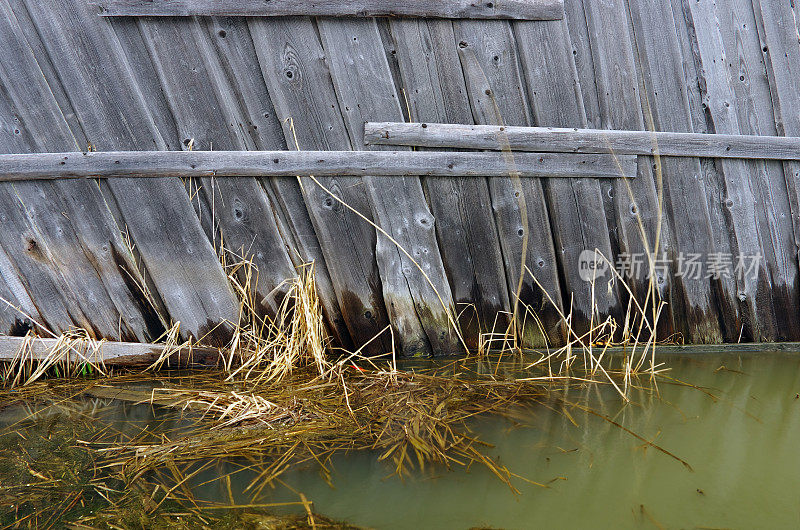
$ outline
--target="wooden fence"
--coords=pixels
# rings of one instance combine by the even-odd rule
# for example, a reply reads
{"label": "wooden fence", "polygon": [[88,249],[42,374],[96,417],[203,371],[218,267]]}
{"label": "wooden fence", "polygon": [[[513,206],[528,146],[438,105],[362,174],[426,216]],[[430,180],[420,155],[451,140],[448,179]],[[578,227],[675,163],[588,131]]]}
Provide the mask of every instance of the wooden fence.
{"label": "wooden fence", "polygon": [[[391,323],[403,353],[460,351],[443,306],[454,311],[469,344],[513,310],[515,293],[539,315],[521,330],[527,346],[563,341],[558,312],[541,292],[543,287],[580,330],[594,317],[623,316],[630,295],[617,284],[592,286],[580,273],[583,251],[597,249],[617,265],[660,246],[655,281],[667,306],[661,336],[677,333],[688,342],[800,340],[800,167],[794,138],[767,144],[770,156],[735,157],[724,148],[752,149],[747,140],[704,141],[701,134],[800,137],[800,8],[782,0],[591,0],[488,2],[405,2],[422,11],[380,12],[392,17],[370,18],[384,2],[314,2],[313,6],[357,6],[353,11],[302,11],[310,16],[117,16],[127,14],[226,15],[222,0],[165,2],[0,0],[0,152],[9,154],[86,152],[99,160],[121,151],[183,151],[202,152],[261,151],[366,151],[397,151],[397,175],[351,169],[295,178],[280,175],[310,174],[320,153],[292,154],[293,164],[306,157],[305,167],[232,180],[214,172],[171,177],[0,181],[0,298],[0,331],[17,336],[37,322],[55,332],[81,326],[97,337],[138,342],[153,341],[171,322],[180,321],[183,332],[223,344],[227,331],[219,322],[237,321],[239,305],[223,266],[244,256],[257,266],[260,311],[272,311],[282,283],[304,263],[316,262],[317,283],[332,336],[345,348],[363,344]],[[502,172],[509,153],[456,153],[444,142],[420,151],[432,161],[461,156],[463,170],[431,174],[409,165],[411,147],[366,145],[364,123],[421,123],[694,133],[659,137],[665,158],[650,157],[652,136],[639,136],[636,150],[610,149],[639,155],[636,179],[597,179],[611,172],[608,158],[596,169],[566,178],[515,178]],[[687,260],[706,264],[725,256],[732,261],[727,273],[682,274]],[[736,263],[741,256],[760,258],[755,274],[738,274]],[[635,276],[627,280],[634,294],[643,293],[647,278]],[[351,210],[358,211],[407,250],[406,254]],[[668,146],[691,140],[702,151],[669,151]],[[464,161],[470,156],[495,163],[495,173]],[[286,15],[279,9],[304,3],[272,1],[276,11],[254,15]],[[370,345],[377,351],[391,346],[387,333]],[[183,10],[161,13],[152,10],[168,4]],[[66,176],[73,166],[51,171]]]}

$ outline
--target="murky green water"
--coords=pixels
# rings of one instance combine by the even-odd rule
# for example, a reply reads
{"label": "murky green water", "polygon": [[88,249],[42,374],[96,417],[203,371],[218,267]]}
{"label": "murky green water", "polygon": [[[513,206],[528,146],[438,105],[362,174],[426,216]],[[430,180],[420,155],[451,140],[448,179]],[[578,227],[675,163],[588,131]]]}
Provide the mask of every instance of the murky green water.
{"label": "murky green water", "polygon": [[[449,471],[440,467],[401,481],[370,453],[335,457],[332,489],[313,466],[286,474],[284,480],[314,502],[315,511],[353,524],[379,528],[466,528],[484,525],[499,528],[800,528],[800,355],[779,353],[728,355],[673,356],[661,358],[671,369],[668,376],[700,387],[694,388],[660,381],[657,393],[650,388],[631,392],[633,403],[625,406],[610,387],[575,388],[564,392],[570,401],[588,404],[591,409],[687,462],[692,469],[595,414],[536,407],[522,424],[503,419],[482,419],[474,426],[482,439],[497,445],[488,452],[516,473],[528,479],[546,484],[547,488],[516,480],[517,495],[482,467]],[[158,417],[149,406],[111,405],[82,412],[112,420],[118,428],[155,421]],[[224,496],[218,483],[195,487],[197,496],[219,501]],[[232,490],[238,502],[246,501],[242,492],[251,478],[246,473],[233,477]],[[282,489],[266,494],[261,502],[297,501],[297,496]],[[0,416],[0,426],[14,419],[14,412],[7,409]],[[226,470],[215,470],[197,477],[198,484]]]}

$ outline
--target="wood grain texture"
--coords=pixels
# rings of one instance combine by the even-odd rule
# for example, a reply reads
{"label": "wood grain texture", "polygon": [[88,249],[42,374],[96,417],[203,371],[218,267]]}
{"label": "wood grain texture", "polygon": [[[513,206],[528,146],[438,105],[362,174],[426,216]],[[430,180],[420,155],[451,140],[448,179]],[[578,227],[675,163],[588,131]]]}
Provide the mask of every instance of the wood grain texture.
{"label": "wood grain texture", "polygon": [[[193,210],[185,190],[177,179],[156,179],[145,183],[140,179],[115,179],[108,182],[109,198],[122,214],[121,229],[128,229],[149,276],[172,319],[181,322],[181,329],[188,335],[200,337],[212,332],[213,337],[207,338],[221,343],[227,341],[226,321],[237,322],[238,305],[212,246],[206,237]],[[20,9],[27,8],[81,124],[91,142],[99,149],[164,149],[170,147],[156,128],[156,122],[147,107],[145,95],[132,75],[121,45],[107,19],[97,18],[81,0],[45,4],[15,0]]]}
{"label": "wood grain texture", "polygon": [[99,14],[106,16],[301,16],[363,17],[382,16],[407,17],[472,18],[544,20],[563,18],[563,0],[506,0],[494,2],[467,0],[449,0],[445,2],[434,0],[405,0],[401,2],[388,2],[384,0],[316,0],[312,2],[300,2],[296,0],[271,0],[267,2],[254,0],[98,0]]}
{"label": "wood grain texture", "polygon": [[[716,133],[737,134],[741,132],[737,114],[732,106],[735,96],[727,68],[727,59],[719,27],[720,23],[714,2],[710,0],[688,1],[688,10],[695,37],[702,82],[701,86],[706,110]],[[757,255],[769,258],[762,240],[763,235],[759,230],[757,218],[755,183],[749,167],[741,160],[722,159],[718,167],[723,177],[725,214],[731,241],[731,249],[734,255]],[[731,305],[738,304],[741,321],[739,325],[741,334],[751,340],[769,340],[777,334],[776,323],[770,284],[765,267],[760,267],[758,277],[743,276],[735,278],[737,293]],[[774,262],[767,266],[774,267]]]}
{"label": "wood grain texture", "polygon": [[[641,98],[647,129],[690,134],[693,129],[688,97],[683,86],[684,74],[680,46],[671,9],[664,10],[661,6],[646,2],[630,2],[629,6],[641,87]],[[654,157],[655,171],[661,172],[664,184],[665,219],[669,222],[674,241],[673,247],[676,254],[669,257],[674,263],[688,255],[698,256],[703,263],[708,262],[709,254],[716,251],[712,234],[714,230],[722,230],[724,226],[712,227],[706,199],[706,194],[700,163],[697,158]],[[714,343],[723,341],[712,281],[706,278],[682,275],[673,280],[668,302],[674,307],[672,326],[691,342]],[[659,153],[664,145],[657,139]]]}
{"label": "wood grain texture", "polygon": [[[752,70],[759,66],[759,74],[766,73],[766,84],[760,75],[761,89],[759,93],[750,81],[751,75],[746,75],[743,88],[750,88],[754,101],[748,105],[736,105],[758,115],[757,125],[772,133],[773,122],[776,127],[775,133],[785,136],[800,136],[800,93],[795,76],[800,74],[800,49],[797,43],[797,34],[789,31],[793,21],[798,28],[798,7],[776,2],[752,1],[759,40],[746,48],[750,53],[747,64]],[[772,206],[767,211],[766,236],[776,252],[778,267],[772,280],[777,306],[786,307],[787,311],[777,311],[779,340],[799,336],[797,307],[800,296],[800,275],[798,269],[800,242],[800,161],[783,163],[783,183],[776,167],[766,166],[767,174],[759,173],[762,178],[759,188],[765,205]],[[784,197],[788,200],[791,223],[785,223],[787,210]],[[744,122],[752,128],[755,122],[752,117]],[[752,30],[747,36],[752,37]]]}
{"label": "wood grain texture", "polygon": [[0,181],[19,181],[65,179],[146,179],[170,177],[193,178],[247,179],[260,176],[293,177],[299,175],[331,176],[340,175],[372,175],[401,178],[410,175],[423,175],[441,177],[503,177],[514,171],[524,177],[565,178],[588,176],[609,178],[634,177],[633,168],[635,157],[620,157],[598,154],[519,153],[513,155],[513,163],[503,154],[486,152],[337,151],[114,151],[110,152],[88,152],[0,154]]}
{"label": "wood grain texture", "polygon": [[[546,291],[558,306],[562,303],[561,288],[547,208],[541,181],[520,179],[514,174],[509,178],[490,180],[490,188],[497,226],[505,261],[506,274],[524,345],[541,346],[549,342],[560,342],[563,332],[557,312],[542,290]],[[518,56],[510,24],[503,21],[460,21],[455,24],[456,39],[475,121],[482,124],[515,125],[531,125],[531,117],[524,91],[523,77],[518,65]],[[527,313],[526,307],[537,314],[542,323],[543,331]],[[508,159],[516,160],[516,153]]]}
{"label": "wood grain texture", "polygon": [[[130,288],[141,280],[122,239],[122,235],[96,184],[89,182],[28,184],[6,184],[1,187],[0,217],[4,228],[0,234],[3,246],[8,252],[7,283],[14,286],[20,302],[35,299],[40,310],[25,304],[35,318],[54,331],[64,331],[74,326],[83,327],[99,338],[142,340],[160,335],[160,327],[142,293]],[[10,6],[4,0],[0,5],[0,46],[11,55],[0,64],[0,81],[5,97],[0,104],[0,121],[14,125],[0,139],[0,150],[8,152],[32,152],[50,149],[76,149],[77,145]],[[11,268],[20,273],[17,279],[11,277]]]}
{"label": "wood grain texture", "polygon": [[[658,175],[663,175],[665,213],[660,245],[675,266],[680,254],[762,255],[763,265],[756,278],[674,279],[672,267],[660,290],[668,304],[661,332],[679,331],[687,341],[800,339],[800,87],[800,46],[797,42],[800,7],[792,2],[684,0],[568,0],[553,20],[478,20],[390,17],[371,19],[365,9],[341,19],[302,16],[106,17],[87,1],[0,0],[0,152],[42,156],[2,159],[0,195],[0,296],[55,331],[81,325],[97,336],[145,341],[179,319],[186,335],[202,335],[239,312],[216,252],[221,244],[257,257],[263,307],[275,304],[272,286],[308,261],[315,261],[324,314],[338,345],[357,348],[391,323],[405,353],[460,351],[440,313],[441,302],[410,261],[337,198],[391,231],[422,265],[455,313],[472,302],[485,322],[498,310],[511,310],[523,260],[565,308],[572,307],[575,327],[594,309],[602,317],[624,307],[618,292],[599,289],[594,306],[575,266],[583,249],[598,248],[610,257],[642,250],[639,216],[650,243],[658,229]],[[524,3],[425,2],[379,3],[388,15],[426,5],[440,13],[467,6],[464,16],[491,16]],[[32,324],[0,302],[0,332],[24,334]],[[146,9],[199,7],[244,9],[256,2],[159,2]],[[531,281],[522,297],[538,310],[547,306]],[[325,0],[291,4],[306,14],[334,5]],[[549,342],[561,341],[553,314],[543,314]],[[525,329],[526,345],[545,344],[537,329]],[[364,141],[391,144],[420,149],[364,148]],[[380,353],[392,345],[388,333],[371,345]],[[465,316],[461,327],[475,338],[474,318]],[[288,0],[272,0],[266,10],[288,5]]]}
{"label": "wood grain texture", "polygon": [[495,126],[430,123],[368,122],[365,126],[365,143],[379,145],[396,145],[501,150],[505,148],[517,151],[577,153],[602,153],[624,155],[656,155],[664,157],[693,157],[786,160],[800,160],[800,137],[787,137],[734,134],[715,134],[684,132],[591,129],[575,128]]}
{"label": "wood grain texture", "polygon": [[[687,94],[693,131],[698,133],[714,134],[714,127],[706,120],[704,96],[702,86],[702,66],[697,59],[697,48],[691,13],[683,0],[671,0],[673,17],[675,23],[677,38],[681,52],[681,60],[684,76],[681,86]],[[728,255],[733,255],[732,240],[729,234],[727,215],[725,205],[724,176],[717,166],[716,159],[700,158],[701,171],[711,225],[716,228],[711,232],[715,250]],[[738,294],[735,282],[732,278],[721,278],[716,286],[715,297],[719,304],[720,326],[723,332],[723,339],[727,341],[738,341],[741,325],[738,305],[735,301]]]}
{"label": "wood grain texture", "polygon": [[[316,28],[312,20],[306,16],[276,20],[252,19],[248,21],[262,72],[288,147],[292,150],[351,150],[350,138],[339,109],[339,105]],[[342,315],[342,325],[346,327],[355,345],[360,346],[375,338],[388,324],[375,253],[375,229],[338,201],[333,195],[371,220],[370,206],[361,178],[337,173],[326,176],[318,173],[314,175],[330,194],[310,178],[297,179],[303,205],[308,211],[328,267]],[[385,333],[370,343],[369,353],[382,353],[391,348],[391,337]],[[275,184],[284,184],[289,179],[274,179]],[[280,196],[286,196],[285,190],[280,190]]]}
{"label": "wood grain texture", "polygon": [[[448,313],[452,314],[454,303],[435,233],[435,220],[426,202],[419,177],[396,177],[367,176],[364,179],[375,223],[392,236],[406,252],[401,251],[396,244],[382,234],[378,234],[376,252],[388,314],[403,340],[403,353],[434,351],[440,353],[453,353],[462,350]],[[404,119],[376,22],[372,20],[338,19],[319,19],[319,29],[339,104],[354,149],[363,149],[363,124],[373,118],[398,121]],[[440,153],[418,153],[423,156],[434,156]]]}
{"label": "wood grain texture", "polygon": [[[129,367],[147,367],[158,361],[165,349],[164,345],[136,342],[76,341],[72,348],[63,352],[61,359],[74,363],[89,362],[99,365]],[[0,336],[0,362],[10,362],[18,359],[31,360],[44,360],[51,356],[55,348],[63,348],[63,342],[52,338]],[[221,352],[215,348],[194,346],[192,347],[180,347],[164,362],[164,366],[175,367],[206,367],[219,365]]]}
{"label": "wood grain texture", "polygon": [[[488,181],[480,178],[434,178],[425,178],[423,183],[436,223],[436,231],[443,260],[459,316],[459,324],[469,347],[477,348],[481,332],[505,331],[510,307],[502,253],[493,216]],[[473,119],[466,88],[456,49],[452,22],[440,20],[391,20],[391,38],[401,74],[400,78],[410,118],[415,121],[427,120],[470,124]]]}
{"label": "wood grain texture", "polygon": [[[610,0],[601,4],[590,0],[583,1],[591,43],[600,110],[599,120],[601,128],[619,130],[645,130],[633,44],[624,0]],[[670,256],[672,239],[669,233],[669,225],[661,222],[662,216],[660,197],[661,188],[653,173],[652,160],[640,156],[638,180],[614,183],[613,200],[607,215],[615,219],[614,229],[610,234],[613,247],[621,253],[655,255],[659,259],[664,251]],[[661,270],[655,270],[653,281],[662,299],[666,299],[673,276],[673,265],[669,264]],[[636,296],[643,297],[650,283],[649,279],[641,277],[628,279]],[[667,305],[659,323],[670,325],[673,321],[671,317],[672,307]],[[663,329],[662,333],[669,333],[671,329]]]}
{"label": "wood grain texture", "polygon": [[[564,305],[572,308],[572,326],[580,334],[587,332],[595,320],[603,320],[609,316],[620,318],[623,312],[616,286],[605,288],[610,278],[598,278],[594,287],[581,277],[579,267],[582,252],[597,250],[608,259],[613,255],[608,230],[608,221],[605,214],[600,183],[593,179],[572,179],[563,181],[549,180],[542,182],[546,194],[560,276],[563,280]],[[565,21],[531,23],[527,22],[514,23],[513,27],[519,49],[521,63],[528,89],[528,97],[536,125],[585,127],[587,122],[582,90],[579,80],[571,42]]]}
{"label": "wood grain texture", "polygon": [[[239,17],[216,17],[203,20],[216,52],[227,86],[224,91],[230,94],[242,117],[240,128],[246,131],[246,139],[258,150],[275,150],[286,149],[287,143],[277,114],[272,103],[250,32],[247,20]],[[298,179],[272,178],[260,180],[272,206],[272,213],[295,268],[311,262],[315,262],[315,282],[322,304],[324,314],[336,345],[347,347],[353,346],[341,312],[327,262],[304,200]]]}
{"label": "wood grain texture", "polygon": [[[231,84],[209,39],[208,33],[199,20],[186,18],[140,22],[144,38],[149,48],[164,92],[176,123],[176,135],[169,142],[180,145],[189,138],[194,149],[251,150],[257,148],[251,136],[257,129],[252,129],[252,121],[245,114],[242,102],[236,98],[238,91]],[[205,231],[217,252],[226,252],[228,263],[251,259],[257,273],[257,285],[253,286],[257,311],[275,315],[287,288],[285,281],[294,278],[297,274],[277,226],[272,206],[260,182],[254,178],[232,180],[206,177],[200,179],[200,194],[205,200],[199,203]],[[174,42],[183,39],[183,45],[175,50]],[[187,90],[194,94],[193,98],[183,97]]]}

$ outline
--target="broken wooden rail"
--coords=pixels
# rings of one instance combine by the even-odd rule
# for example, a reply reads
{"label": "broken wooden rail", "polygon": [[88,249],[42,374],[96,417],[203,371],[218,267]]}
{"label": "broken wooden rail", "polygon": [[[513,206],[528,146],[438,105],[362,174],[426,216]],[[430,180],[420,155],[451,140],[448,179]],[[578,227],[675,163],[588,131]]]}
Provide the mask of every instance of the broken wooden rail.
{"label": "broken wooden rail", "polygon": [[653,155],[683,157],[728,158],[780,160],[800,160],[800,137],[760,136],[721,134],[586,129],[421,123],[369,122],[365,126],[365,144],[474,149],[574,153],[614,153],[620,155]]}
{"label": "broken wooden rail", "polygon": [[636,157],[619,157],[599,154],[521,153],[513,155],[491,152],[344,151],[125,151],[117,152],[0,154],[0,181],[12,181],[89,178],[178,177],[269,177],[313,175],[318,176],[352,175],[359,176],[503,177],[508,176],[557,178],[562,177],[634,177],[636,173]]}
{"label": "broken wooden rail", "polygon": [[[145,343],[113,342],[85,340],[64,341],[51,338],[0,336],[0,362],[25,361],[40,361],[51,358],[57,349],[60,360],[78,364],[85,362],[113,366],[136,367],[147,367],[159,360],[168,346]],[[220,359],[220,350],[216,348],[196,346],[177,346],[163,363],[163,367],[218,366]]]}
{"label": "broken wooden rail", "polygon": [[94,3],[100,7],[100,15],[105,16],[323,16],[343,17],[347,16],[366,17],[379,16],[484,19],[550,20],[562,19],[564,15],[563,0],[482,0],[404,0],[400,1],[384,0],[320,0],[308,1],[286,0],[101,0]]}

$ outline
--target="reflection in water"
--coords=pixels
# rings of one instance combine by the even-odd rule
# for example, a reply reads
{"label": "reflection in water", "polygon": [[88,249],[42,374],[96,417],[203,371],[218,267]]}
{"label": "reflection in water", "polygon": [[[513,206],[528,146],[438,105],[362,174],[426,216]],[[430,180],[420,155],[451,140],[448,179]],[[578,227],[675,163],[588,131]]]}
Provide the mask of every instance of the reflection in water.
{"label": "reflection in water", "polygon": [[[678,356],[661,358],[672,368],[667,377],[693,384],[694,388],[661,379],[656,393],[650,388],[632,392],[633,404],[624,406],[612,387],[576,386],[559,396],[569,402],[581,403],[688,462],[694,471],[602,418],[582,409],[538,406],[515,421],[496,418],[480,419],[474,426],[481,439],[496,444],[490,453],[520,476],[549,486],[545,488],[519,480],[515,484],[522,494],[515,495],[484,468],[450,471],[441,468],[429,469],[422,475],[401,482],[373,453],[336,456],[331,488],[313,467],[289,472],[282,479],[314,502],[315,511],[355,524],[383,528],[464,528],[475,526],[514,528],[548,527],[799,528],[800,522],[800,356],[773,354]],[[37,420],[50,422],[76,414],[95,417],[113,429],[133,434],[145,427],[155,436],[188,423],[179,414],[148,406],[91,400],[75,409],[47,408]],[[239,468],[217,465],[194,478],[196,496],[218,502],[229,497],[227,485],[213,479]],[[253,476],[246,473],[234,474],[230,490],[238,503],[250,502],[244,491]],[[267,492],[258,502],[296,501],[298,496],[282,488]],[[0,427],[7,426],[30,412],[11,408],[0,411]]]}
{"label": "reflection in water", "polygon": [[358,524],[384,528],[465,528],[482,525],[507,528],[530,528],[542,525],[558,528],[592,527],[737,528],[800,528],[800,385],[800,357],[780,354],[730,355],[722,356],[662,358],[672,369],[667,375],[703,388],[697,389],[661,382],[658,386],[660,397],[647,390],[633,395],[634,405],[623,406],[611,388],[585,387],[568,395],[570,401],[588,400],[592,408],[690,463],[694,472],[597,416],[574,409],[569,412],[577,427],[566,415],[539,407],[532,414],[529,427],[519,427],[502,420],[483,420],[477,427],[483,438],[496,444],[495,455],[513,471],[529,479],[550,484],[547,489],[518,481],[522,495],[516,496],[481,467],[468,472],[437,472],[423,479],[399,481],[367,454],[335,459],[334,490],[325,485],[312,470],[290,474],[289,482],[315,501],[315,507],[323,513]]}

